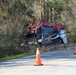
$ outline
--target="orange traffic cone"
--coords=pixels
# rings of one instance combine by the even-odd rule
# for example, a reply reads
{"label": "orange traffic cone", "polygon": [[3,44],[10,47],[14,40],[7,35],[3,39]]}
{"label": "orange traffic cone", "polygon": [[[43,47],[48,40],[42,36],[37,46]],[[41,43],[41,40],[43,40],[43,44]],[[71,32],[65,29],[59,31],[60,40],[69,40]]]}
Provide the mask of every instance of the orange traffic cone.
{"label": "orange traffic cone", "polygon": [[36,57],[36,61],[35,66],[42,66],[44,64],[42,64],[40,55],[39,48],[37,48]]}
{"label": "orange traffic cone", "polygon": [[76,48],[75,46],[74,55],[76,55]]}

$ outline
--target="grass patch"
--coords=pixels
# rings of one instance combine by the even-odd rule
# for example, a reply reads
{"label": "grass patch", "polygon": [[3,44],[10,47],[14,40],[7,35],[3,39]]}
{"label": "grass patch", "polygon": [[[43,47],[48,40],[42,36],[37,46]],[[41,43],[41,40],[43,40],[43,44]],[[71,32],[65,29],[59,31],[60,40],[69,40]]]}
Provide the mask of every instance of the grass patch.
{"label": "grass patch", "polygon": [[3,57],[5,58],[0,58],[0,63],[2,61],[9,60],[17,58],[22,58],[20,57],[29,56],[33,54],[18,54],[20,55],[9,56]]}

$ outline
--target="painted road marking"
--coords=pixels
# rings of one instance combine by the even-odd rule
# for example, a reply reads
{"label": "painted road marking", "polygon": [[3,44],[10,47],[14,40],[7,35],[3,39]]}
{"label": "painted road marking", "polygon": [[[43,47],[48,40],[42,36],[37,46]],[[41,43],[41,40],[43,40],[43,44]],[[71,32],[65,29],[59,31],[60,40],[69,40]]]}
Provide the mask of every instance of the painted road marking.
{"label": "painted road marking", "polygon": [[[7,74],[12,75],[19,73],[22,73],[23,72],[32,70],[39,67],[34,66],[27,66],[27,67],[16,69],[12,71],[5,73],[0,73],[0,75],[9,75]],[[44,62],[43,66],[45,66],[49,64],[54,64],[58,62],[66,60],[72,57],[74,57],[74,55],[71,55],[71,56],[64,58],[60,58],[62,59],[57,58],[53,60],[49,60]]]}

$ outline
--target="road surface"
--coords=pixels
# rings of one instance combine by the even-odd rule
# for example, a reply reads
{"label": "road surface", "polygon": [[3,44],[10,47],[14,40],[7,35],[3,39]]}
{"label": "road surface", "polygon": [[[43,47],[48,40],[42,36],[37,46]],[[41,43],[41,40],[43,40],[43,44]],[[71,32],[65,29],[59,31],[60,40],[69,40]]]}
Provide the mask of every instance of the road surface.
{"label": "road surface", "polygon": [[16,59],[10,60],[4,62],[0,62],[0,75],[43,75],[41,74],[46,75],[76,75],[76,55],[74,55],[74,50],[65,50],[61,51],[57,51],[49,52],[41,54],[40,53],[41,57],[41,58],[43,66],[34,66],[36,57],[36,55],[28,56],[29,57],[24,57]]}

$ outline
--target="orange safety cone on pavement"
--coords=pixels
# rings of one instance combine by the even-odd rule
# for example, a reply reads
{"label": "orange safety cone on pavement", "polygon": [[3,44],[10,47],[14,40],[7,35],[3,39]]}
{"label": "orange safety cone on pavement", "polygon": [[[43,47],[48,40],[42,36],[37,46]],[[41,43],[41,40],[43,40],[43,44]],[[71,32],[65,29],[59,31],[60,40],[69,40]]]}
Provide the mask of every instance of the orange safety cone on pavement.
{"label": "orange safety cone on pavement", "polygon": [[76,55],[76,48],[75,46],[74,55]]}
{"label": "orange safety cone on pavement", "polygon": [[41,59],[40,55],[39,48],[37,48],[36,57],[36,61],[35,66],[42,66],[43,65]]}

